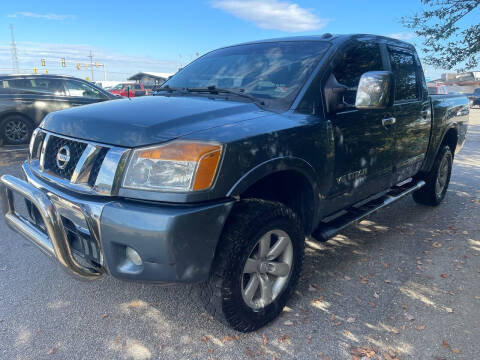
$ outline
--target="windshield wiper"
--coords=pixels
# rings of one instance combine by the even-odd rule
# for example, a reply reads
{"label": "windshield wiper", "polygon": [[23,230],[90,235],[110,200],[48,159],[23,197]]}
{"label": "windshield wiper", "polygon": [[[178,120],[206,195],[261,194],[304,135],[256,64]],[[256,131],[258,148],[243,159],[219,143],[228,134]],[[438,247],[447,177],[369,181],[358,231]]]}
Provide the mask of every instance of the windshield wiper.
{"label": "windshield wiper", "polygon": [[191,92],[204,92],[214,94],[218,94],[222,93],[229,94],[241,97],[246,98],[259,105],[264,106],[265,102],[251,95],[244,93],[244,89],[239,89],[239,91],[231,90],[233,89],[223,88],[219,88],[213,85],[207,87],[187,88],[186,87],[186,91]]}

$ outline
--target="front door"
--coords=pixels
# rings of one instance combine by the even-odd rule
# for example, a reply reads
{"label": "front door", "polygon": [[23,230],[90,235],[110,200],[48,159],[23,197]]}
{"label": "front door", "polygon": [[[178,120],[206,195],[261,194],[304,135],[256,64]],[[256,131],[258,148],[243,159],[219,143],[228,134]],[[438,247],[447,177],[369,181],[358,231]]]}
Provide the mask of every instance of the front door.
{"label": "front door", "polygon": [[382,58],[378,43],[358,41],[356,45],[344,51],[334,63],[332,74],[340,84],[347,86],[348,90],[343,97],[344,108],[328,116],[333,128],[335,147],[335,161],[334,178],[329,197],[333,200],[336,210],[352,204],[390,187],[392,183],[392,176],[394,149],[394,133],[392,125],[385,125],[383,120],[391,117],[390,109],[359,110],[354,107],[356,92],[361,75],[369,71],[378,71],[385,70],[385,63]]}
{"label": "front door", "polygon": [[77,80],[69,79],[65,79],[65,85],[67,93],[67,97],[71,105],[72,106],[76,106],[89,104],[94,103],[101,101],[108,100],[108,99],[105,95],[95,88],[86,83]]}

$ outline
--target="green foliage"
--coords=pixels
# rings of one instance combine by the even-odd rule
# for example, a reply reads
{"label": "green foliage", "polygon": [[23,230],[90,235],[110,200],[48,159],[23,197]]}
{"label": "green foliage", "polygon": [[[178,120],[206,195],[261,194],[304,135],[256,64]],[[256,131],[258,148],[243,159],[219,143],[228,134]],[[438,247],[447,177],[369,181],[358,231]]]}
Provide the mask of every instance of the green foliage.
{"label": "green foliage", "polygon": [[480,47],[480,10],[480,0],[421,0],[424,7],[421,13],[416,13],[412,16],[406,17],[402,17],[401,22],[407,27],[414,30],[417,36],[423,38],[423,51],[428,55],[424,58],[425,62],[438,68],[451,69],[456,66],[461,66],[465,69],[471,69],[475,67],[479,64]]}

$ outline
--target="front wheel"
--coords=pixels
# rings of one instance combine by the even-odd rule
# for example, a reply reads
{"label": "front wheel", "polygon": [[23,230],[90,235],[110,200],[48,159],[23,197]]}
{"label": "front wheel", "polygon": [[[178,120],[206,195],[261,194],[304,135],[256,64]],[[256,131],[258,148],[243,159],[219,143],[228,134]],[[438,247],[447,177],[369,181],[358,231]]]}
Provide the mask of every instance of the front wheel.
{"label": "front wheel", "polygon": [[213,265],[211,277],[208,282],[200,286],[201,298],[206,308],[216,319],[238,331],[245,332],[253,331],[263,326],[277,317],[284,307],[298,281],[302,266],[304,253],[304,232],[296,214],[290,209],[279,203],[253,199],[242,201],[235,206],[223,232]]}
{"label": "front wheel", "polygon": [[28,143],[30,139],[33,129],[32,125],[30,121],[24,117],[19,115],[12,115],[7,117],[1,122],[0,127],[0,137],[3,141],[4,144],[16,145]]}
{"label": "front wheel", "polygon": [[421,204],[433,206],[439,205],[444,198],[446,194],[450,180],[453,163],[453,155],[449,146],[445,145],[440,150],[438,154],[433,167],[431,171],[425,178],[426,185],[417,191],[413,193],[413,197],[416,202]]}

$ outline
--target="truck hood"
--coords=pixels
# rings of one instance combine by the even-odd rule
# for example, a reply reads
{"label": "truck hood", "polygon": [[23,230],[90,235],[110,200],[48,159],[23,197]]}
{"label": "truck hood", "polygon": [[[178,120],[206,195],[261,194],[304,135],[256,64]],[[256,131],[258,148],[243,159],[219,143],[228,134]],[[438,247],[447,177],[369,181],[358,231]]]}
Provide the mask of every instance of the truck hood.
{"label": "truck hood", "polygon": [[250,119],[268,114],[252,103],[234,102],[216,98],[178,96],[180,97],[152,96],[129,99],[120,99],[73,108],[51,113],[46,116],[41,126],[46,130],[63,135],[96,142],[127,147],[135,147],[159,143],[199,131]]}

